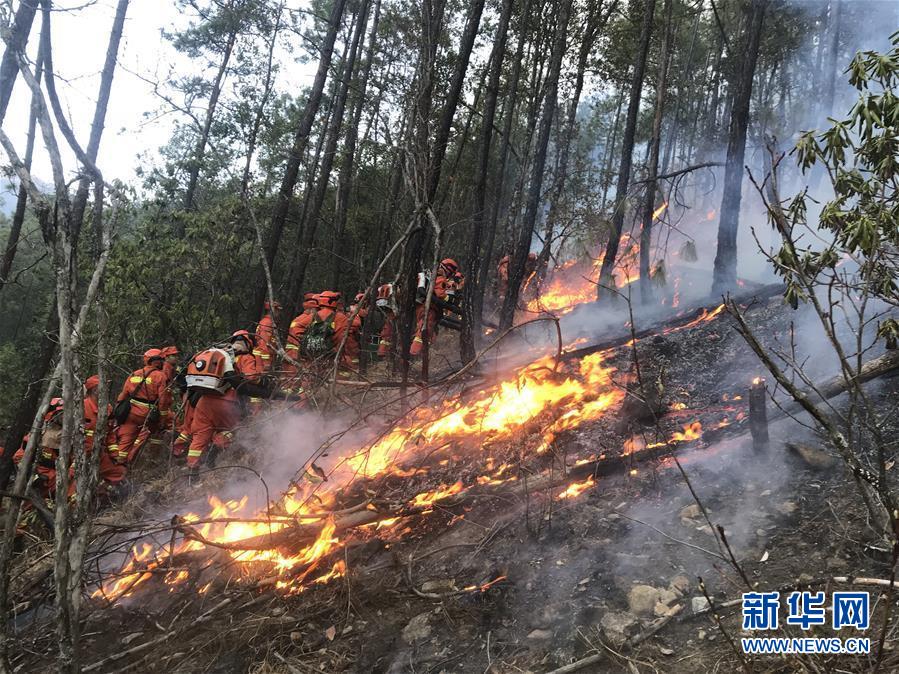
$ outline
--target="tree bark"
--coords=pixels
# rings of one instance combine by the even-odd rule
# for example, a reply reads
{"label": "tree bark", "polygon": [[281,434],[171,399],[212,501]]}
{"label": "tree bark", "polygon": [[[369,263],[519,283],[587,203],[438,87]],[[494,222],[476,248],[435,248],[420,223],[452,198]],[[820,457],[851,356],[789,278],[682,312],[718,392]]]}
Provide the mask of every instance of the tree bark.
{"label": "tree bark", "polygon": [[614,210],[611,229],[601,267],[599,280],[597,286],[597,298],[602,298],[604,288],[614,288],[612,273],[616,261],[621,235],[623,230],[625,213],[635,139],[637,120],[655,9],[656,0],[646,0],[637,56],[631,83],[629,103],[624,133],[622,139],[622,150],[617,181]]}
{"label": "tree bark", "polygon": [[283,0],[278,6],[274,25],[269,39],[265,75],[263,85],[263,91],[256,109],[253,123],[247,143],[247,154],[241,180],[241,194],[246,198],[248,194],[252,162],[256,149],[259,133],[264,117],[266,107],[272,91],[272,80],[273,56],[281,26],[281,21],[285,3]]}
{"label": "tree bark", "polygon": [[483,247],[479,260],[478,270],[479,282],[478,292],[474,297],[476,304],[471,308],[480,321],[483,314],[484,295],[488,286],[493,261],[497,229],[504,192],[511,148],[511,136],[519,95],[519,86],[524,50],[530,34],[526,23],[532,6],[532,0],[525,0],[522,10],[516,52],[512,62],[512,68],[509,78],[508,92],[505,98],[498,162],[495,178],[495,191],[486,228]]}
{"label": "tree bark", "polygon": [[351,39],[351,46],[340,73],[340,84],[327,133],[327,138],[322,157],[318,182],[303,224],[300,248],[301,253],[297,263],[295,282],[298,288],[302,288],[309,261],[314,253],[313,249],[315,236],[329,185],[331,173],[343,124],[344,114],[359,48],[367,23],[370,3],[366,0],[360,9]]}
{"label": "tree bark", "polygon": [[484,286],[486,278],[480,276],[481,236],[485,221],[486,199],[490,152],[499,91],[500,80],[513,4],[512,0],[503,0],[502,8],[490,57],[490,70],[487,84],[477,161],[477,173],[475,178],[472,220],[468,250],[467,273],[463,304],[464,317],[460,341],[461,356],[464,363],[470,362],[475,356],[475,335],[481,334]]}
{"label": "tree bark", "polygon": [[[268,242],[265,251],[265,258],[269,268],[273,268],[276,255],[278,250],[292,200],[293,193],[299,174],[299,170],[315,117],[320,105],[337,35],[339,31],[346,0],[334,0],[328,20],[328,28],[321,49],[316,75],[300,121],[297,127],[285,170],[272,215]],[[259,284],[253,307],[257,308],[261,306],[265,297],[265,284]]]}
{"label": "tree bark", "polygon": [[[92,162],[96,161],[98,155],[101,139],[105,128],[105,122],[117,60],[117,56],[123,31],[129,0],[118,0],[101,77],[101,81],[89,138],[85,152]],[[75,239],[79,238],[81,228],[83,223],[91,181],[90,176],[85,175],[80,180],[73,204],[72,220],[74,229]]]}
{"label": "tree bark", "polygon": [[672,0],[664,0],[665,30],[661,50],[658,79],[656,89],[656,100],[651,138],[649,139],[650,155],[648,166],[648,178],[643,210],[640,244],[639,271],[639,284],[642,303],[648,304],[653,300],[652,281],[650,277],[651,245],[660,151],[661,131],[665,105],[670,46],[672,34],[672,19],[673,5]]}
{"label": "tree bark", "polygon": [[342,266],[341,245],[346,225],[349,206],[349,199],[355,171],[356,149],[358,138],[358,131],[373,62],[379,22],[381,1],[375,0],[375,7],[363,71],[358,80],[354,83],[355,93],[354,105],[346,131],[338,180],[334,224],[334,235],[332,245],[333,260],[332,287],[337,288],[340,284],[341,270]]}
{"label": "tree bark", "polygon": [[514,252],[510,262],[508,274],[508,286],[500,317],[500,333],[512,326],[520,289],[524,276],[527,259],[539,208],[548,146],[557,104],[558,84],[562,61],[566,52],[568,23],[573,0],[561,0],[554,39],[546,81],[546,88],[540,125],[535,148],[535,155],[532,167],[524,218],[519,231]]}
{"label": "tree bark", "polygon": [[[184,196],[183,207],[187,210],[193,210],[197,185],[210,133],[222,87],[237,36],[238,30],[235,24],[228,36],[210,96],[203,124],[188,169],[188,184]],[[184,219],[177,219],[175,236],[184,237]],[[231,11],[227,9],[222,11]]]}
{"label": "tree bark", "polygon": [[712,293],[717,295],[728,292],[736,286],[737,245],[737,234],[742,193],[743,167],[753,81],[757,62],[767,0],[747,0],[744,9],[747,15],[742,65],[731,109],[731,117],[718,236],[717,250],[714,263]]}
{"label": "tree bark", "polygon": [[[0,261],[0,291],[9,280],[26,213],[27,201],[27,190],[25,186],[20,184],[18,192],[16,205],[3,257]],[[36,133],[36,109],[33,101],[30,113],[24,160],[24,164],[27,171],[31,171]],[[39,84],[42,78],[43,60],[43,50],[39,47],[35,68],[35,77]]]}
{"label": "tree bark", "polygon": [[30,34],[37,8],[37,0],[20,0],[15,15],[0,66],[0,125],[5,118],[14,85],[19,73],[16,52],[24,53]]}
{"label": "tree bark", "polygon": [[612,0],[603,16],[602,11],[602,2],[588,6],[588,15],[580,44],[574,88],[570,98],[564,130],[562,129],[553,189],[550,199],[550,204],[544,227],[543,247],[538,258],[537,267],[537,275],[540,280],[544,278],[550,256],[553,234],[558,218],[567,178],[570,150],[577,132],[576,117],[585,77],[585,73],[588,59],[592,52],[596,38],[618,4],[617,0]]}

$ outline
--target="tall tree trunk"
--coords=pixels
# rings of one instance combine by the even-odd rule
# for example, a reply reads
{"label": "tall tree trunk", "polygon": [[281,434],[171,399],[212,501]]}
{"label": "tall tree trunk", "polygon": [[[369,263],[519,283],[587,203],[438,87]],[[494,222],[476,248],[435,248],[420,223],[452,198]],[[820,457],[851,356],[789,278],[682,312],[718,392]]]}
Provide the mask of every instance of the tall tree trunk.
{"label": "tall tree trunk", "polygon": [[608,150],[604,166],[603,185],[603,190],[601,200],[601,211],[605,211],[608,200],[608,190],[612,182],[612,167],[618,140],[618,133],[620,126],[621,112],[625,95],[625,90],[623,84],[620,88],[616,106],[616,110],[612,128],[611,139],[607,142]]}
{"label": "tall tree trunk", "polygon": [[527,23],[533,0],[526,0],[522,9],[516,52],[513,59],[507,92],[505,97],[499,154],[495,179],[495,191],[491,206],[485,234],[483,249],[481,253],[478,267],[479,285],[479,297],[475,297],[477,303],[473,309],[478,311],[478,317],[483,316],[483,298],[488,286],[494,253],[499,216],[505,190],[510,151],[512,147],[511,137],[519,95],[519,86],[524,50],[530,34]]}
{"label": "tall tree trunk", "polygon": [[464,313],[460,345],[463,362],[469,362],[475,357],[475,335],[480,335],[482,315],[485,278],[480,276],[481,233],[484,227],[490,152],[499,91],[500,80],[513,4],[513,0],[504,0],[490,56],[490,68],[485,99],[474,189],[473,210],[467,261],[467,280],[464,290],[463,309]]}
{"label": "tall tree trunk", "polygon": [[599,33],[617,6],[617,0],[612,0],[606,12],[602,15],[602,2],[588,6],[588,14],[580,45],[574,87],[571,94],[564,127],[561,131],[554,184],[550,199],[550,204],[544,227],[544,243],[537,262],[537,274],[540,281],[544,278],[550,255],[554,229],[558,220],[565,189],[571,145],[575,138],[577,131],[576,121],[578,108],[583,87],[587,62]]}
{"label": "tall tree trunk", "polygon": [[666,140],[664,157],[661,172],[667,173],[672,161],[678,138],[681,134],[681,113],[684,102],[690,100],[694,91],[692,79],[693,75],[693,63],[697,38],[700,24],[701,12],[697,11],[695,17],[691,40],[686,61],[678,80],[678,92],[673,119],[670,128],[669,136]]}
{"label": "tall tree trunk", "polygon": [[[196,143],[193,154],[188,166],[188,184],[184,196],[183,207],[187,210],[193,210],[197,185],[209,139],[210,132],[214,118],[223,83],[237,37],[238,29],[236,22],[233,28],[229,33],[209,99],[203,125]],[[184,220],[179,218],[177,222],[176,236],[183,237],[184,233]]]}
{"label": "tall tree trunk", "polygon": [[[290,207],[302,160],[315,117],[320,106],[326,78],[331,64],[334,46],[347,0],[334,0],[329,17],[327,32],[321,48],[317,71],[301,118],[298,124],[289,154],[287,163],[272,215],[269,236],[265,252],[265,258],[269,268],[273,267]],[[260,282],[254,301],[254,313],[258,311],[264,300],[266,291],[265,284]]]}
{"label": "tall tree trunk", "polygon": [[524,218],[518,236],[514,252],[510,262],[508,276],[508,287],[500,315],[500,332],[512,326],[517,305],[520,288],[524,278],[527,259],[539,208],[548,146],[557,104],[558,84],[562,61],[566,52],[568,24],[573,0],[561,0],[554,39],[546,81],[546,88],[542,114],[537,138]]}
{"label": "tall tree trunk", "polygon": [[343,124],[344,114],[359,48],[367,23],[370,3],[366,0],[360,9],[351,39],[351,46],[340,73],[340,84],[327,134],[327,139],[322,158],[319,179],[302,229],[301,253],[297,263],[296,281],[297,287],[302,287],[309,261],[313,255],[314,240],[330,181],[331,173]]}
{"label": "tall tree trunk", "polygon": [[650,152],[648,167],[648,179],[643,210],[640,242],[639,277],[641,300],[646,305],[653,299],[650,265],[653,219],[654,214],[661,139],[661,131],[666,97],[667,77],[672,29],[672,20],[673,4],[672,0],[664,0],[665,28],[659,63],[659,71],[656,89],[656,100],[651,138],[649,142]]}
{"label": "tall tree trunk", "polygon": [[284,10],[285,1],[282,0],[278,6],[274,25],[269,39],[265,75],[263,83],[263,91],[255,111],[254,119],[247,142],[247,154],[241,180],[241,194],[244,198],[248,198],[252,161],[255,154],[259,134],[265,115],[266,107],[273,89],[272,84],[273,56],[278,36],[280,32],[282,15]]}
{"label": "tall tree trunk", "polygon": [[[0,289],[1,291],[9,279],[18,245],[26,213],[27,201],[27,190],[24,184],[20,184],[18,192],[16,205],[3,257],[0,261]],[[24,161],[25,168],[30,172],[33,158],[36,132],[36,109],[32,103],[29,120]],[[39,84],[42,78],[43,60],[43,50],[39,47],[35,68],[35,78]]]}
{"label": "tall tree trunk", "polygon": [[[413,152],[406,156],[406,166],[415,170],[405,170],[407,175],[414,173],[423,184],[414,186],[422,192],[425,202],[428,182],[427,174],[430,166],[429,124],[432,111],[436,55],[446,0],[423,0],[420,4],[420,38],[415,97],[412,107],[413,128],[412,139]],[[400,348],[401,372],[401,394],[405,394],[410,368],[410,349],[416,318],[416,276],[421,268],[428,214],[421,212],[421,205],[416,203],[417,226],[410,232],[404,245],[400,276],[398,304],[399,312],[397,323]],[[415,201],[422,201],[421,195]]]}
{"label": "tall tree trunk", "polygon": [[822,107],[824,115],[832,115],[834,106],[839,63],[841,28],[842,0],[833,0],[831,4],[832,14],[830,24],[830,42],[828,53],[827,74],[824,99]]}
{"label": "tall tree trunk", "polygon": [[[431,227],[429,212],[434,206],[453,121],[459,102],[473,47],[479,28],[485,0],[472,0],[468,12],[444,106],[434,138],[432,154],[428,159],[426,141],[418,147],[426,152],[423,156],[426,165],[424,198],[420,204],[420,235],[417,240]],[[422,332],[424,347],[422,353],[422,379],[427,382],[429,375],[429,351],[428,344],[430,337],[427,333],[427,321],[425,319]],[[418,268],[407,275],[405,281],[410,290],[415,288],[415,280]],[[416,239],[413,254],[417,252],[419,262],[423,248]],[[428,130],[424,127],[421,139],[425,139]],[[427,120],[426,116],[421,122],[426,128]],[[409,293],[414,303],[414,291]],[[431,273],[436,273],[436,266]]]}
{"label": "tall tree trunk", "polygon": [[637,56],[631,83],[630,94],[625,130],[622,139],[622,150],[617,181],[614,210],[611,229],[601,267],[599,281],[597,285],[597,298],[602,298],[604,287],[614,288],[612,273],[616,261],[621,235],[623,230],[636,130],[637,120],[655,9],[656,0],[646,0]]}
{"label": "tall tree trunk", "polygon": [[342,264],[341,246],[348,215],[349,199],[355,170],[356,150],[360,122],[371,72],[380,17],[381,0],[375,0],[375,8],[362,75],[354,84],[355,94],[354,106],[346,130],[338,180],[334,224],[334,235],[332,243],[333,267],[331,287],[339,287]]}
{"label": "tall tree trunk", "polygon": [[714,263],[712,293],[716,295],[727,292],[736,286],[737,246],[737,234],[742,193],[743,167],[753,82],[757,62],[767,0],[747,0],[744,9],[747,15],[742,66],[731,109],[731,119],[718,233],[717,251]]}
{"label": "tall tree trunk", "polygon": [[[129,4],[129,0],[118,0],[103,69],[101,75],[101,81],[89,138],[85,151],[91,162],[96,162],[102,137],[105,127],[105,122],[117,60],[117,56]],[[83,222],[89,193],[91,180],[87,175],[80,179],[73,204],[73,223],[75,238],[78,239]]]}
{"label": "tall tree trunk", "polygon": [[14,85],[19,73],[18,64],[16,54],[20,52],[24,53],[31,31],[38,4],[37,0],[20,0],[12,24],[10,35],[6,41],[6,47],[0,65],[0,125],[4,121]]}

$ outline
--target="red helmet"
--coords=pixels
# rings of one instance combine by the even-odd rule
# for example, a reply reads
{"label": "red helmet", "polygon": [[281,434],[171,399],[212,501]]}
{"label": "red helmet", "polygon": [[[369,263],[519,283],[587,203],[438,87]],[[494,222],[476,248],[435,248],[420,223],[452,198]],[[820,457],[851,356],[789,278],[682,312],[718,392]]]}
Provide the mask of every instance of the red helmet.
{"label": "red helmet", "polygon": [[[265,310],[269,310],[273,308],[276,310],[280,310],[282,308],[279,302],[275,301],[272,305],[267,299],[264,303],[264,308]],[[307,295],[309,294],[308,292]]]}
{"label": "red helmet", "polygon": [[390,298],[393,294],[393,284],[389,283],[388,284],[384,284],[378,287],[377,294],[377,300],[386,300]]}
{"label": "red helmet", "polygon": [[99,386],[99,375],[93,375],[84,381],[84,386],[87,391],[91,391]]}
{"label": "red helmet", "polygon": [[317,296],[318,300],[318,305],[319,307],[336,309],[338,305],[341,295],[339,292],[331,291],[324,291]]}
{"label": "red helmet", "polygon": [[50,402],[47,411],[43,417],[44,421],[50,421],[62,411],[63,407],[63,399],[60,397],[53,397]]}
{"label": "red helmet", "polygon": [[156,348],[152,348],[143,353],[143,361],[145,365],[149,365],[152,361],[157,360],[161,362],[164,358],[162,350]]}
{"label": "red helmet", "polygon": [[177,346],[167,346],[161,349],[162,357],[166,358],[170,356],[177,356],[181,354]]}
{"label": "red helmet", "polygon": [[359,292],[361,293],[357,293],[354,299],[354,303],[358,304],[364,302],[366,298],[366,294]]}
{"label": "red helmet", "polygon": [[459,265],[452,259],[449,258],[442,260],[441,265],[448,276],[449,275],[453,275],[459,271]]}
{"label": "red helmet", "polygon": [[248,347],[248,350],[252,350],[256,344],[255,335],[254,335],[246,330],[236,330],[231,336],[229,342],[232,343],[240,339],[244,340]]}
{"label": "red helmet", "polygon": [[308,292],[304,294],[303,303],[303,310],[311,309],[315,309],[319,307],[318,299],[318,295],[312,292]]}
{"label": "red helmet", "polygon": [[528,260],[532,262],[533,262],[537,261],[538,257],[536,253],[532,252],[528,254]]}

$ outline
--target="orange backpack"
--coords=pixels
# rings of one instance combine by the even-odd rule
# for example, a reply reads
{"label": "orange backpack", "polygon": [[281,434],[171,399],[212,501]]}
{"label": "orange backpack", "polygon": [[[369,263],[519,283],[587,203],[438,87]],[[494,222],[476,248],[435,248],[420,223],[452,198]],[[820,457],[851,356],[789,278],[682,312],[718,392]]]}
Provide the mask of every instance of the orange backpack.
{"label": "orange backpack", "polygon": [[230,355],[222,349],[212,348],[197,354],[188,365],[186,377],[187,386],[191,387],[217,391],[223,394],[229,387],[224,378],[226,373],[234,370],[234,364]]}

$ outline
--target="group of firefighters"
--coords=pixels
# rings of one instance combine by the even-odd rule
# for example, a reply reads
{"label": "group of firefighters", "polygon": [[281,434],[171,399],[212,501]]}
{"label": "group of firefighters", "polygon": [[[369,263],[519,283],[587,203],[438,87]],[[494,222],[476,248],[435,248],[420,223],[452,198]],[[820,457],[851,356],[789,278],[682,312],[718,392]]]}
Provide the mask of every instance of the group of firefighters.
{"label": "group of firefighters", "polygon": [[[310,373],[333,364],[335,355],[340,354],[340,367],[352,369],[360,362],[362,324],[368,315],[366,296],[361,293],[344,309],[341,294],[334,291],[304,294],[302,312],[290,322],[280,368],[274,370],[278,357],[276,322],[280,304],[265,302],[264,313],[253,333],[243,329],[234,332],[226,342],[200,351],[183,362],[178,347],[151,348],[143,354],[143,365],[128,375],[116,399],[107,409],[108,427],[99,430],[99,376],[90,376],[84,383],[84,450],[87,455],[99,447],[100,490],[111,499],[127,494],[127,472],[147,445],[162,445],[164,434],[173,433],[172,455],[186,459],[190,484],[196,484],[202,464],[213,466],[217,453],[230,445],[234,431],[244,416],[257,414],[273,399],[288,407],[304,406]],[[426,340],[432,344],[439,323],[454,324],[449,312],[460,314],[458,299],[465,280],[456,261],[447,258],[440,263],[429,302],[430,273],[419,274],[416,296],[416,326],[409,354],[419,356]],[[42,497],[55,498],[57,461],[61,440],[62,400],[54,397],[45,416],[36,469],[36,488]],[[387,357],[392,349],[398,310],[392,283],[378,287],[376,306],[385,319],[379,336],[378,357]],[[18,463],[24,454],[27,437],[13,459]]]}

